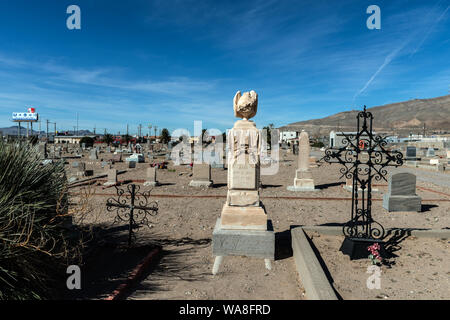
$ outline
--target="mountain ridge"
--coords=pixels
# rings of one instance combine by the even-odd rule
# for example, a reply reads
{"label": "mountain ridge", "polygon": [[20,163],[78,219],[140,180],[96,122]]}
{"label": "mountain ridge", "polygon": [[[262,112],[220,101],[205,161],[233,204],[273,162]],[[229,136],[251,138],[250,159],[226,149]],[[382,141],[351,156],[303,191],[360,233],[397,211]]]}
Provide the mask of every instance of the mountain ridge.
{"label": "mountain ridge", "polygon": [[[367,110],[374,115],[373,130],[396,132],[400,134],[412,132],[423,132],[425,125],[425,130],[430,131],[450,132],[450,95],[440,96],[441,97],[422,99],[415,99],[367,108]],[[335,130],[342,131],[347,130],[354,131],[356,128],[356,120],[357,114],[362,110],[351,110],[337,113],[323,118],[314,119],[296,122],[280,127],[279,130],[296,130],[303,129],[310,132],[315,135],[328,135],[330,131]]]}

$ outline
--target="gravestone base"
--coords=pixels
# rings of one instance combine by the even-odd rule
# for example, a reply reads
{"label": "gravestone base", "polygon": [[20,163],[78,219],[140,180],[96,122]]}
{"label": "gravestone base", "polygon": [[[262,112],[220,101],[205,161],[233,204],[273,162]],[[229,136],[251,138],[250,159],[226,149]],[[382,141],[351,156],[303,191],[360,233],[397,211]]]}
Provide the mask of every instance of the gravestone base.
{"label": "gravestone base", "polygon": [[263,207],[257,206],[252,207],[252,206],[241,207],[237,206],[230,206],[225,204],[222,210],[221,217],[221,223],[220,227],[223,229],[234,230],[256,230],[261,231],[267,230],[267,216]]}
{"label": "gravestone base", "polygon": [[288,185],[287,190],[292,191],[318,191],[318,189],[315,189],[314,179],[299,179],[295,178],[294,180],[294,184],[293,186],[289,186]]}
{"label": "gravestone base", "polygon": [[314,186],[300,187],[293,185],[295,186],[287,186],[287,190],[289,191],[298,192],[306,191],[310,192],[311,191],[319,191],[319,189],[315,189]]}
{"label": "gravestone base", "polygon": [[208,188],[213,186],[213,181],[203,180],[192,180],[191,182],[190,180],[189,186],[194,187],[206,187]]}
{"label": "gravestone base", "polygon": [[301,170],[296,170],[296,176],[294,179],[294,184],[293,186],[289,186],[288,185],[287,190],[292,191],[317,191],[315,188],[314,180],[313,179],[312,174],[309,170],[305,171]]}
{"label": "gravestone base", "polygon": [[111,186],[116,184],[118,182],[107,181],[109,182],[104,183],[103,186]]}
{"label": "gravestone base", "polygon": [[[345,190],[351,192],[353,191],[353,186],[344,185],[343,188]],[[379,192],[379,190],[375,188],[373,188],[372,187],[371,192]],[[361,193],[362,191],[362,189],[358,187],[358,193]],[[367,194],[367,187],[364,192]]]}
{"label": "gravestone base", "polygon": [[77,177],[73,176],[68,178],[68,183],[72,183],[77,181],[79,179]]}
{"label": "gravestone base", "polygon": [[158,186],[160,185],[158,181],[145,181],[143,185],[146,186],[151,186],[153,187]]}
{"label": "gravestone base", "polygon": [[418,160],[406,160],[405,165],[408,166],[417,167],[418,163]]}
{"label": "gravestone base", "polygon": [[421,197],[410,195],[412,196],[393,195],[385,194],[383,197],[383,208],[391,212],[407,211],[408,212],[421,212]]}
{"label": "gravestone base", "polygon": [[388,258],[387,254],[384,248],[384,242],[380,240],[372,239],[368,239],[354,238],[346,237],[343,242],[339,250],[344,254],[349,255],[351,260],[363,259],[367,259],[370,253],[367,248],[372,245],[376,243],[380,245],[379,253],[382,258]]}
{"label": "gravestone base", "polygon": [[216,256],[212,273],[215,274],[217,273],[224,256],[241,256],[261,258],[265,260],[266,269],[271,269],[271,260],[275,260],[275,236],[272,225],[270,220],[266,220],[265,230],[235,230],[223,229],[221,218],[218,218],[213,232],[212,243],[213,255]]}

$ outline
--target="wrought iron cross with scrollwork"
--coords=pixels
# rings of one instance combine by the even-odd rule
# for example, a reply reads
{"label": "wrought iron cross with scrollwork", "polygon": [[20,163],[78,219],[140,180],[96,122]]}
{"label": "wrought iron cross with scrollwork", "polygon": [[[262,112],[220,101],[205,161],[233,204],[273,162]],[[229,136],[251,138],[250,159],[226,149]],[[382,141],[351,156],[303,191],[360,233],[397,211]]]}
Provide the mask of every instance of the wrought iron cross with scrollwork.
{"label": "wrought iron cross with scrollwork", "polygon": [[[372,198],[371,194],[372,188],[372,179],[379,181],[383,179],[386,181],[385,177],[387,173],[386,167],[390,166],[397,167],[403,165],[403,154],[398,151],[390,151],[385,148],[387,144],[386,140],[381,136],[374,136],[372,132],[372,126],[373,116],[371,112],[366,111],[366,105],[363,110],[357,114],[357,132],[349,134],[342,133],[345,137],[342,139],[343,147],[330,147],[325,150],[325,156],[321,159],[328,163],[338,163],[344,166],[340,170],[342,176],[353,180],[352,203],[352,211],[351,220],[344,224],[343,229],[344,235],[349,238],[370,239],[382,239],[385,234],[383,226],[379,223],[373,220],[371,211],[372,203]],[[359,187],[361,190],[361,202],[358,197],[358,193]]]}
{"label": "wrought iron cross with scrollwork", "polygon": [[118,198],[111,198],[107,199],[106,207],[108,212],[115,211],[117,214],[113,223],[113,224],[121,222],[128,222],[129,227],[128,246],[130,246],[135,238],[133,227],[136,224],[147,225],[145,226],[150,227],[149,223],[148,216],[155,216],[158,212],[158,204],[153,201],[149,203],[150,191],[144,192],[139,192],[140,187],[133,184],[127,186],[127,191],[126,191],[115,186],[117,192]]}

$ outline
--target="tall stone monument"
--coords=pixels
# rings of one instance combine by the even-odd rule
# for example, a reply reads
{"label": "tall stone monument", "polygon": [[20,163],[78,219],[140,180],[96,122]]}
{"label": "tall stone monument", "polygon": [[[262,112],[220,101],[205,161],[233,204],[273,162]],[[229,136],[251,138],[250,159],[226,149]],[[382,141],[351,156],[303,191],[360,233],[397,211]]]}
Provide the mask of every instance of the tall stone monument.
{"label": "tall stone monument", "polygon": [[294,186],[289,186],[286,188],[290,191],[316,191],[314,182],[312,174],[310,168],[310,152],[311,150],[309,142],[309,138],[308,133],[303,130],[302,131],[299,138],[299,151],[296,175],[294,179]]}
{"label": "tall stone monument", "polygon": [[216,257],[213,269],[213,274],[217,273],[224,256],[235,255],[264,258],[267,269],[271,269],[270,260],[274,260],[275,240],[273,229],[260,200],[259,188],[260,184],[260,165],[261,135],[254,122],[249,119],[257,114],[258,95],[253,91],[242,94],[239,90],[234,97],[234,112],[235,116],[243,119],[235,122],[234,126],[228,133],[227,141],[228,157],[228,190],[226,202],[223,207],[221,215],[217,221],[213,234],[213,253]]}

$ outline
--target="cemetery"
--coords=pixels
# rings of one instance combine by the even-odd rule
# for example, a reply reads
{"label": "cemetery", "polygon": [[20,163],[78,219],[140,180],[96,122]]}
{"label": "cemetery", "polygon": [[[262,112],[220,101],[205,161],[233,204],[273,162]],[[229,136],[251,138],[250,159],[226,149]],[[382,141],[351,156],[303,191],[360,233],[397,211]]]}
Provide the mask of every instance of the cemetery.
{"label": "cemetery", "polygon": [[[30,145],[27,156],[44,171],[56,168],[64,173],[63,189],[68,201],[62,221],[71,239],[83,238],[77,255],[84,277],[82,284],[83,290],[63,290],[65,299],[104,299],[109,300],[174,299],[213,300],[226,299],[261,300],[450,299],[449,271],[450,179],[449,170],[437,171],[403,165],[410,160],[417,161],[418,153],[410,147],[402,152],[386,146],[361,119],[372,119],[372,115],[364,109],[355,120],[355,129],[362,130],[347,135],[348,146],[334,146],[321,151],[310,146],[307,131],[301,131],[297,150],[272,148],[270,161],[262,161],[261,134],[252,118],[256,115],[258,96],[254,91],[242,93],[238,91],[233,100],[234,114],[237,119],[226,136],[223,159],[212,156],[213,161],[222,160],[223,165],[210,165],[202,153],[202,163],[194,162],[195,154],[182,156],[186,159],[178,163],[173,159],[179,151],[163,146],[149,149],[144,143],[139,149],[129,147],[118,151],[102,143],[95,147]],[[7,158],[6,144],[2,143],[2,165],[14,158]],[[261,174],[272,165],[278,166],[275,174]],[[382,273],[378,280],[368,281],[374,272]],[[428,149],[422,159],[436,155]],[[371,266],[379,268],[370,274]]]}

